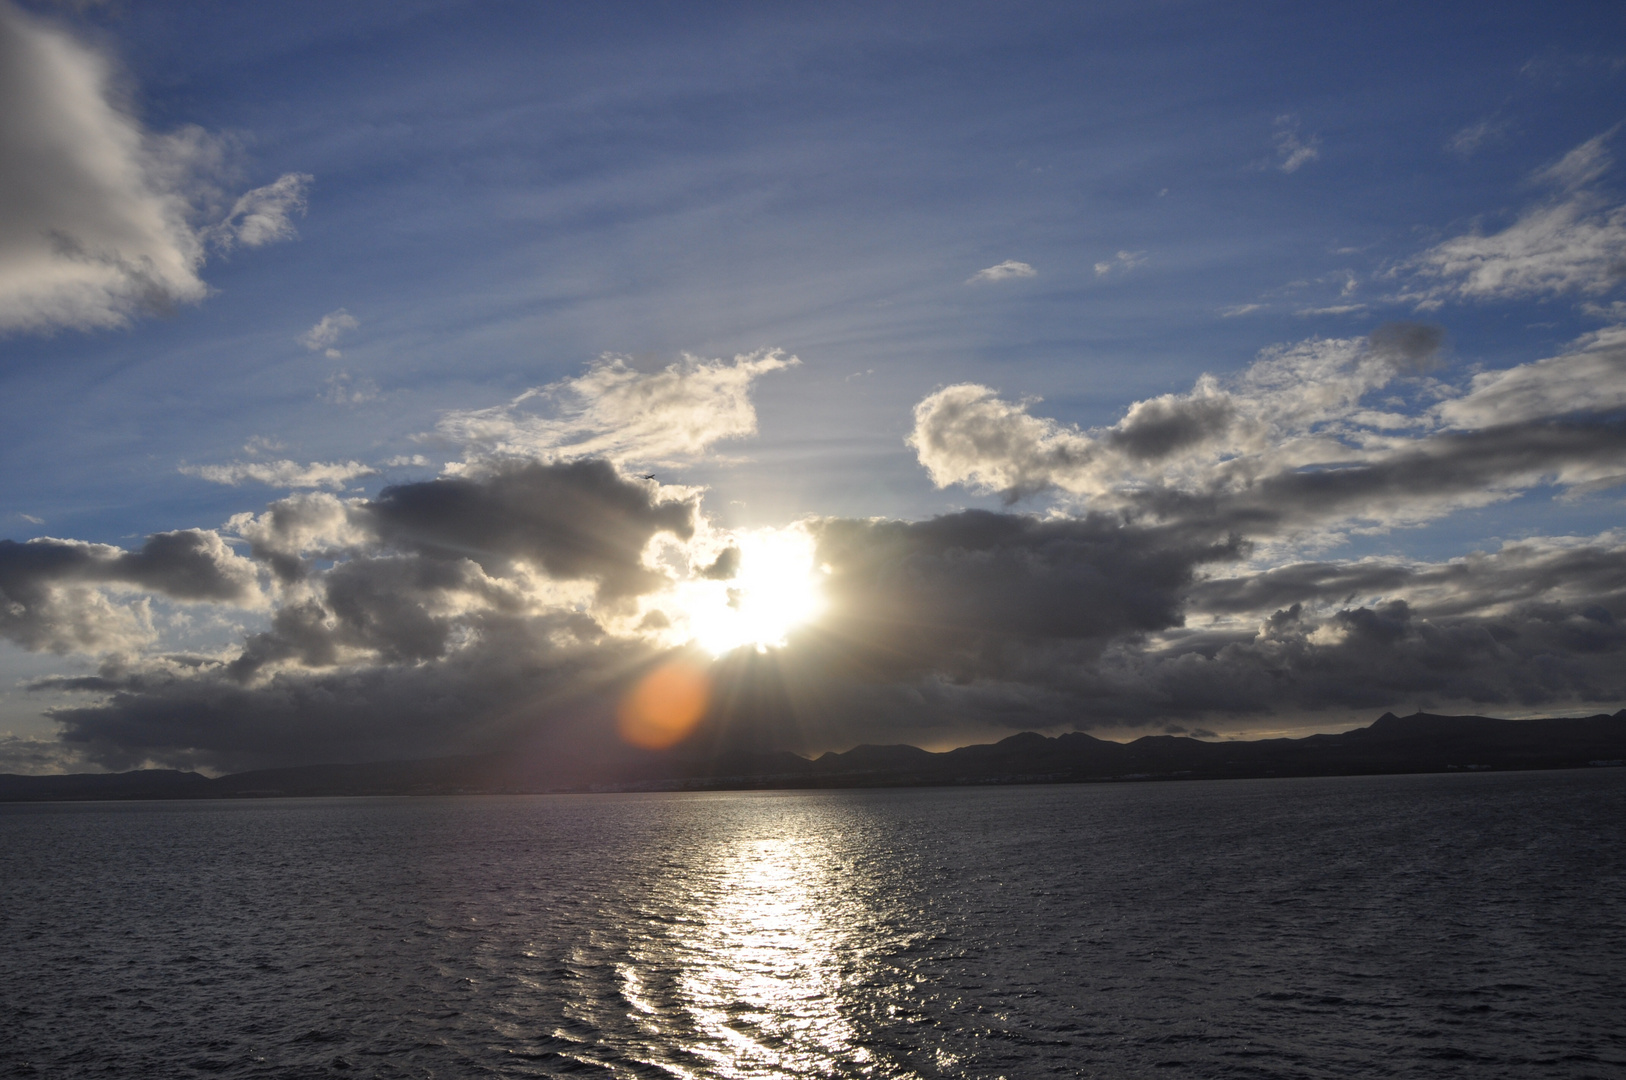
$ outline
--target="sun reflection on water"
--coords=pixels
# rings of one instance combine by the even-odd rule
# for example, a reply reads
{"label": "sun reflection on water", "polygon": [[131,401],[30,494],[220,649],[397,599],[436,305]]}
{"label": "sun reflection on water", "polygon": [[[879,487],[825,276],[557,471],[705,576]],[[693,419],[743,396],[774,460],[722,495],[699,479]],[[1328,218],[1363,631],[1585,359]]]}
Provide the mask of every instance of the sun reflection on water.
{"label": "sun reflection on water", "polygon": [[695,1075],[738,1077],[814,1076],[863,1072],[870,1056],[842,1011],[850,962],[849,930],[841,916],[840,884],[829,880],[835,858],[820,840],[805,838],[743,838],[721,849],[711,871],[684,900],[690,917],[667,938],[670,953],[619,969],[621,995],[647,1022],[661,1009],[648,998],[647,961],[673,965],[672,1003],[683,1017],[668,1030],[692,1061],[706,1063]]}
{"label": "sun reflection on water", "polygon": [[832,923],[812,868],[830,865],[827,852],[807,850],[809,842],[773,839],[742,843],[722,872],[715,901],[693,945],[705,959],[681,979],[703,1029],[714,1037],[711,1052],[717,1065],[733,1075],[773,1075],[778,1069],[811,1074],[840,1063],[862,1062],[865,1052],[855,1044],[855,1031],[837,1009],[843,998],[838,944],[844,929]]}

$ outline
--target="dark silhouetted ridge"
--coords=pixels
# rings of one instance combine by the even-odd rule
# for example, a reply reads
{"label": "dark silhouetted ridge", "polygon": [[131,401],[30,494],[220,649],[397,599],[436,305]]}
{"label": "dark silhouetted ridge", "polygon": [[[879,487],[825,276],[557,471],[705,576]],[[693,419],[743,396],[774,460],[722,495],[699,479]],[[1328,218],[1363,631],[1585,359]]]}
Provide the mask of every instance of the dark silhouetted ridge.
{"label": "dark silhouetted ridge", "polygon": [[811,760],[789,752],[725,751],[718,753],[621,751],[594,757],[493,755],[258,770],[211,779],[194,773],[166,770],[49,776],[0,775],[0,801],[528,793],[553,791],[672,790],[898,786],[1349,775],[1620,766],[1626,762],[1626,711],[1589,717],[1517,720],[1418,713],[1403,718],[1387,712],[1367,727],[1340,733],[1250,741],[1206,741],[1170,735],[1146,736],[1124,745],[1077,732],[1052,738],[1026,731],[991,744],[973,745],[938,753],[906,745],[862,745]]}

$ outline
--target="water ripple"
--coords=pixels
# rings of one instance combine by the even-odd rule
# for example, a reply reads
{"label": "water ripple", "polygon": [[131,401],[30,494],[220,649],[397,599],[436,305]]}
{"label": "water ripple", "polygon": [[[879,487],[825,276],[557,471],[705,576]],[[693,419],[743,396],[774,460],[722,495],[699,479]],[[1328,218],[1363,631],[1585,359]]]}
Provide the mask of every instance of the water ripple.
{"label": "water ripple", "polygon": [[4,806],[0,814],[0,1075],[52,1077],[996,1077],[1178,1075],[1209,1077],[1479,1076],[1616,1077],[1625,1071],[1626,861],[1618,841],[1626,810],[1626,774],[1614,772],[945,790]]}

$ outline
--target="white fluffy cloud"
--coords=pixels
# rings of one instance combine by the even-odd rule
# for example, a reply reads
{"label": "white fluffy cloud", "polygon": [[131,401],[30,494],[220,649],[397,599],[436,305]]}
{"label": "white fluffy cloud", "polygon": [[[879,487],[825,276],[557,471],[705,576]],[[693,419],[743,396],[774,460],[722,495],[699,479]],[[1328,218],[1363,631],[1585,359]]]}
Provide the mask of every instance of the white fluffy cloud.
{"label": "white fluffy cloud", "polygon": [[[762,375],[799,364],[799,360],[776,349],[736,356],[731,363],[689,356],[653,374],[637,371],[621,358],[603,357],[581,376],[530,390],[501,407],[449,413],[438,424],[439,433],[466,447],[471,457],[526,458],[553,460],[594,457],[653,463],[690,459],[705,454],[716,442],[755,435],[758,423],[750,395],[752,383]],[[548,407],[542,414],[531,410],[532,403]]]}
{"label": "white fluffy cloud", "polygon": [[0,0],[0,221],[0,330],[41,331],[60,327],[93,328],[121,325],[137,312],[201,300],[208,291],[199,274],[209,244],[253,246],[292,236],[287,219],[301,208],[308,177],[293,173],[241,197],[224,222],[200,226],[197,221],[209,201],[208,176],[219,172],[224,146],[194,127],[166,135],[153,134],[114,102],[110,61],[57,28]]}
{"label": "white fluffy cloud", "polygon": [[238,462],[222,465],[182,466],[180,472],[221,484],[238,485],[251,481],[271,486],[289,489],[316,488],[341,489],[357,479],[376,474],[379,470],[355,461],[330,463],[314,462],[302,465],[289,459],[266,462]]}
{"label": "white fluffy cloud", "polygon": [[998,282],[1015,278],[1029,278],[1037,276],[1036,268],[1027,263],[1015,260],[1006,260],[1000,263],[980,270],[967,279],[967,284]]}

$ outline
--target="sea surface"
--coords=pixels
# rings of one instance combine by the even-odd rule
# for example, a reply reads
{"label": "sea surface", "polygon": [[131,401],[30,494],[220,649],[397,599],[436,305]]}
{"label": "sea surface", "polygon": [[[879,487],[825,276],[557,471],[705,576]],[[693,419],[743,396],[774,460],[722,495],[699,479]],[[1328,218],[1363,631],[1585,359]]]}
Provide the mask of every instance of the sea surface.
{"label": "sea surface", "polygon": [[1624,1077],[1626,1066],[1626,769],[1540,773],[905,790],[4,805],[0,816],[0,1076],[135,1077]]}

